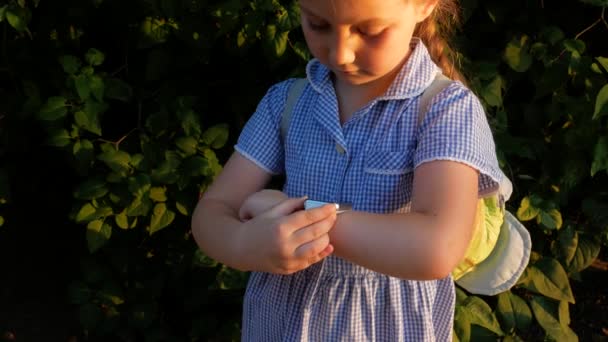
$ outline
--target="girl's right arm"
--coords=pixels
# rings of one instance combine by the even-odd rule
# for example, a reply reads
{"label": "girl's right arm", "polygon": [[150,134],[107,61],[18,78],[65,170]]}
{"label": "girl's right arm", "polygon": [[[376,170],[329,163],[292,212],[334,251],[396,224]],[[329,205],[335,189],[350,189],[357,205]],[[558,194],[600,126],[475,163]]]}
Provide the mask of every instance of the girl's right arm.
{"label": "girl's right arm", "polygon": [[246,222],[239,221],[238,211],[245,199],[250,195],[262,189],[272,177],[265,171],[236,151],[226,164],[223,170],[204,194],[195,209],[192,220],[192,231],[195,240],[203,252],[212,258],[228,266],[241,270],[263,271],[272,273],[289,274],[305,268],[327,256],[334,250],[329,243],[328,231],[333,227],[336,217],[335,206],[330,205],[313,210],[301,211],[305,198],[287,199],[260,215]]}

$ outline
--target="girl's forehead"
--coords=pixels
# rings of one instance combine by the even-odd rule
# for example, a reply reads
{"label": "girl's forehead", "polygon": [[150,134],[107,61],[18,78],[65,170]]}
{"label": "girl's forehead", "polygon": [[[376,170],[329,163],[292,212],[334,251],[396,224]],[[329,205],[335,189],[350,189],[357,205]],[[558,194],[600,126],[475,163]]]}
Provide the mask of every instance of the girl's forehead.
{"label": "girl's forehead", "polygon": [[402,18],[406,13],[407,7],[415,0],[299,0],[300,6],[303,12],[308,15],[313,15],[328,20],[339,22],[357,22],[371,19],[384,20],[392,20]]}

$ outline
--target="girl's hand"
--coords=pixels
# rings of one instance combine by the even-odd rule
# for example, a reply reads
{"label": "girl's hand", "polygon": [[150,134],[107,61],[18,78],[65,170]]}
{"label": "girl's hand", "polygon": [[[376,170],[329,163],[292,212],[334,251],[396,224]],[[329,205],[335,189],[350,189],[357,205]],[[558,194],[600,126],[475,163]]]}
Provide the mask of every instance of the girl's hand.
{"label": "girl's hand", "polygon": [[278,274],[290,274],[304,269],[330,255],[333,251],[333,247],[330,243],[328,233],[334,226],[336,219],[336,209],[334,205],[327,205],[309,210],[302,210],[305,198],[292,198],[283,201],[277,205],[244,223],[237,237],[237,243],[240,256],[246,260],[249,265],[248,269]]}
{"label": "girl's hand", "polygon": [[265,189],[254,193],[245,200],[239,210],[239,220],[244,221],[249,220],[259,215],[285,200],[289,197],[283,192],[276,190]]}

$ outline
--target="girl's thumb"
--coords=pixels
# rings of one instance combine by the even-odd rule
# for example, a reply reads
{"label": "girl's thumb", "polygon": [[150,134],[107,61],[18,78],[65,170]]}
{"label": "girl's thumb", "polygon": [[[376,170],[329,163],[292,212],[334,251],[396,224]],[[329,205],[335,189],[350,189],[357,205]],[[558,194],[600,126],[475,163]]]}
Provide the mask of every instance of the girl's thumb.
{"label": "girl's thumb", "polygon": [[296,211],[304,209],[304,203],[308,198],[308,196],[305,196],[297,198],[289,198],[283,201],[276,205],[268,212],[270,216],[277,217],[281,217],[289,215]]}

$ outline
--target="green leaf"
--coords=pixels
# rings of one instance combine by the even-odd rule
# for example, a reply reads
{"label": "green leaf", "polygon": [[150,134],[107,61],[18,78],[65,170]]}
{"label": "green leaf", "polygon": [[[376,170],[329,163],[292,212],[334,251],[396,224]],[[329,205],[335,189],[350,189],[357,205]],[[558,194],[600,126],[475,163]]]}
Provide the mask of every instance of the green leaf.
{"label": "green leaf", "polygon": [[133,90],[131,86],[125,82],[117,78],[106,78],[104,82],[105,84],[105,97],[109,99],[113,99],[118,100],[125,102],[129,102],[133,94]]}
{"label": "green leaf", "polygon": [[470,341],[471,335],[471,327],[470,314],[468,310],[461,306],[456,306],[454,320],[454,329],[455,335],[459,341]]}
{"label": "green leaf", "polygon": [[118,227],[122,229],[127,229],[129,228],[129,224],[128,219],[127,212],[128,211],[124,210],[123,211],[115,216],[115,221]]}
{"label": "green leaf", "polygon": [[177,138],[175,142],[177,146],[186,156],[190,156],[196,153],[197,151],[198,142],[195,138],[191,137],[187,136],[189,137],[181,137]]}
{"label": "green leaf", "polygon": [[548,335],[558,341],[578,341],[578,337],[576,335],[569,327],[562,325],[559,321],[557,311],[556,303],[549,299],[538,296],[533,296],[530,302],[532,310],[538,322]]}
{"label": "green leaf", "polygon": [[502,107],[503,103],[502,92],[502,77],[497,76],[489,83],[481,89],[481,95],[488,105],[495,107]]}
{"label": "green leaf", "polygon": [[185,216],[190,216],[190,213],[186,205],[179,201],[178,200],[175,204],[176,208],[178,211],[180,213]]}
{"label": "green leaf", "polygon": [[228,126],[225,124],[220,124],[209,128],[204,133],[202,137],[203,143],[209,146],[214,149],[218,149],[224,146],[228,139]]}
{"label": "green leaf", "polygon": [[158,168],[152,170],[151,177],[154,182],[168,184],[172,184],[176,182],[178,178],[178,168],[181,163],[181,159],[177,153],[173,151],[165,151],[165,159]]}
{"label": "green leaf", "polygon": [[562,326],[569,326],[571,322],[569,307],[569,303],[566,301],[560,301],[559,304],[558,309],[558,313],[559,321]]}
{"label": "green leaf", "polygon": [[299,41],[294,44],[290,44],[293,50],[296,54],[298,56],[303,60],[306,61],[310,60],[311,56],[307,46],[302,42]]}
{"label": "green leaf", "polygon": [[598,256],[600,252],[601,248],[600,243],[590,238],[583,236],[579,236],[578,243],[573,257],[567,268],[569,274],[576,273],[582,271],[591,265]]}
{"label": "green leaf", "polygon": [[97,209],[90,203],[85,203],[81,208],[77,214],[75,218],[76,222],[87,222],[93,220],[97,218]]}
{"label": "green leaf", "polygon": [[41,109],[39,113],[39,118],[46,121],[54,121],[64,117],[67,113],[66,105],[67,100],[63,97],[59,96],[49,97],[45,104]]}
{"label": "green leaf", "polygon": [[126,209],[127,216],[147,216],[152,206],[152,201],[146,196],[144,197],[136,197],[132,202]]}
{"label": "green leaf", "polygon": [[87,51],[87,52],[85,56],[85,59],[89,65],[93,66],[97,66],[102,64],[105,58],[104,54],[100,51],[96,49],[92,48]]}
{"label": "green leaf", "polygon": [[98,102],[91,98],[90,97],[87,101],[86,99],[84,111],[87,112],[87,115],[93,115],[97,117],[102,114],[108,109],[108,105],[107,104],[102,102]]}
{"label": "green leaf", "polygon": [[128,189],[133,195],[137,197],[141,197],[145,195],[150,191],[151,185],[151,180],[149,175],[145,174],[139,174],[133,177],[129,177],[128,182]]}
{"label": "green leaf", "polygon": [[107,243],[111,236],[112,230],[111,226],[103,222],[103,220],[96,220],[91,222],[87,225],[87,229],[86,236],[88,247],[91,254],[95,252],[102,247]]}
{"label": "green leaf", "polygon": [[218,266],[218,262],[204,254],[201,250],[197,248],[193,254],[192,265],[196,267],[211,268]]}
{"label": "green leaf", "polygon": [[571,227],[568,227],[560,232],[557,239],[553,244],[553,250],[555,255],[559,258],[564,261],[563,265],[569,265],[572,261],[575,255],[578,246],[579,236],[577,232]]}
{"label": "green leaf", "polygon": [[533,59],[531,55],[528,50],[528,38],[525,34],[518,39],[514,39],[509,42],[505,50],[504,55],[505,60],[510,67],[514,70],[518,72],[523,72],[527,71],[530,67],[532,63]]}
{"label": "green leaf", "polygon": [[541,35],[543,39],[553,45],[561,41],[565,38],[565,34],[563,32],[559,27],[553,26],[546,26],[541,29]]}
{"label": "green leaf", "polygon": [[189,110],[181,110],[177,112],[178,119],[180,122],[185,134],[192,137],[198,138],[201,134],[202,131],[200,122],[199,115],[192,110],[188,109]]}
{"label": "green leaf", "polygon": [[89,83],[89,87],[94,96],[99,102],[103,102],[104,92],[105,89],[103,79],[97,75],[93,75],[88,78]]}
{"label": "green leaf", "polygon": [[183,170],[186,175],[194,177],[206,174],[205,171],[209,166],[207,160],[202,157],[198,156],[194,156],[184,161],[183,166]]}
{"label": "green leaf", "polygon": [[217,284],[217,288],[222,289],[241,289],[245,288],[248,278],[246,273],[228,267],[223,264],[220,270],[216,277]]}
{"label": "green leaf", "polygon": [[116,150],[105,152],[97,156],[97,159],[103,162],[111,169],[116,172],[121,173],[126,173],[131,169],[129,164],[130,160],[130,155],[124,151]]}
{"label": "green leaf", "polygon": [[206,159],[207,163],[207,165],[203,170],[203,174],[206,176],[213,178],[218,175],[221,170],[222,170],[222,166],[220,165],[216,155],[214,151],[208,148],[203,150],[203,154]]}
{"label": "green leaf", "polygon": [[570,52],[580,54],[578,55],[583,54],[586,48],[586,46],[585,42],[581,40],[576,40],[568,39],[564,41],[564,46],[566,50]]}
{"label": "green leaf", "polygon": [[489,305],[485,301],[480,298],[476,296],[470,296],[464,301],[463,306],[469,313],[469,317],[471,324],[475,324],[491,331],[496,334],[500,336],[504,336],[504,332],[501,329],[497,319]]}
{"label": "green leaf", "polygon": [[75,198],[83,200],[90,200],[99,198],[104,196],[108,193],[108,189],[105,181],[98,179],[89,179],[83,183],[75,190],[74,195]]}
{"label": "green leaf", "polygon": [[559,262],[553,258],[543,257],[533,265],[529,266],[527,270],[528,279],[521,285],[528,289],[554,299],[561,300],[566,300],[571,303],[575,302],[570,285],[567,273]]}
{"label": "green leaf", "polygon": [[287,48],[288,38],[288,34],[290,33],[286,31],[280,33],[275,36],[272,43],[273,43],[274,50],[275,56],[280,57],[284,54]]}
{"label": "green leaf", "polygon": [[527,331],[532,321],[532,314],[525,300],[509,291],[498,294],[497,307],[497,314],[498,318],[501,322],[503,327],[509,332],[516,330],[523,332]]}
{"label": "green leaf", "polygon": [[555,209],[551,209],[548,211],[541,210],[539,215],[537,217],[538,222],[544,226],[549,229],[560,229],[563,223],[561,213]]}
{"label": "green leaf", "polygon": [[166,227],[172,223],[175,217],[175,213],[167,208],[166,203],[159,203],[155,205],[151,219],[150,224],[147,230],[149,233],[151,235]]}
{"label": "green leaf", "polygon": [[594,159],[592,163],[591,170],[591,176],[594,177],[597,173],[601,171],[608,170],[608,136],[603,136],[599,138],[599,139],[594,149]]}
{"label": "green leaf", "polygon": [[289,31],[296,28],[300,25],[300,13],[298,3],[294,1],[288,4],[285,8],[281,7],[277,16],[277,21],[279,28],[283,31]]}
{"label": "green leaf", "polygon": [[76,159],[82,163],[86,166],[90,165],[94,158],[94,147],[91,141],[84,139],[80,139],[74,143],[73,149],[73,153]]}
{"label": "green leaf", "polygon": [[78,72],[80,68],[81,64],[81,62],[77,57],[70,55],[64,55],[60,57],[60,62],[65,72],[69,74],[74,74]]}
{"label": "green leaf", "polygon": [[51,146],[60,147],[64,147],[70,144],[71,142],[71,137],[68,131],[64,129],[50,129],[48,135],[47,144]]}
{"label": "green leaf", "polygon": [[8,7],[8,5],[5,5],[0,7],[0,22],[1,22],[6,18],[6,14]]}
{"label": "green leaf", "polygon": [[166,187],[154,187],[150,189],[149,198],[157,202],[166,202],[167,200],[166,191]]}
{"label": "green leaf", "polygon": [[602,87],[602,88],[598,93],[597,98],[596,96],[595,108],[593,118],[595,120],[607,114],[608,114],[608,84],[607,84]]}
{"label": "green leaf", "polygon": [[140,25],[140,31],[142,34],[142,38],[138,46],[142,48],[148,47],[165,42],[171,33],[172,27],[166,24],[166,20],[157,18],[146,17]]}
{"label": "green leaf", "polygon": [[25,31],[27,27],[27,22],[26,13],[23,9],[19,10],[13,9],[9,9],[5,11],[5,16],[8,22],[13,28],[19,32]]}
{"label": "green leaf", "polygon": [[84,101],[88,99],[90,95],[91,90],[89,86],[89,80],[87,75],[82,74],[75,77],[74,80],[77,92],[82,101]]}
{"label": "green leaf", "polygon": [[601,74],[602,73],[599,69],[598,65],[602,67],[605,71],[608,71],[608,58],[604,57],[597,57],[596,56],[595,61],[597,64],[592,65],[598,70],[595,71]]}
{"label": "green leaf", "polygon": [[536,208],[533,206],[529,197],[524,197],[521,201],[520,206],[517,211],[517,218],[522,221],[528,221],[533,219],[539,215],[540,211],[540,209]]}
{"label": "green leaf", "polygon": [[96,113],[90,111],[84,110],[86,111],[77,111],[74,115],[75,122],[77,126],[96,135],[101,136],[101,128],[98,116]]}

